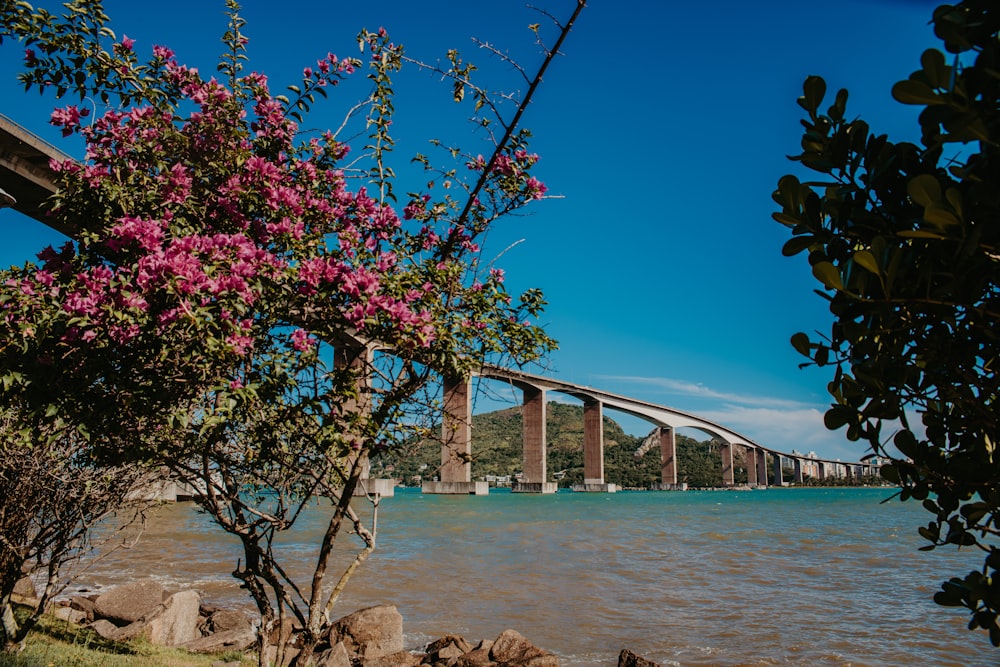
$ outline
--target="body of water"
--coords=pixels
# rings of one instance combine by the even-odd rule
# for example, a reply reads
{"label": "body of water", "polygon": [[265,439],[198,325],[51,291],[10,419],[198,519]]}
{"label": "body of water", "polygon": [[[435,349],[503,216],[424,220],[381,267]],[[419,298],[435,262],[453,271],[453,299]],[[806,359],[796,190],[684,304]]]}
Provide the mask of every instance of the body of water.
{"label": "body of water", "polygon": [[[622,647],[665,665],[699,666],[712,665],[992,665],[1000,660],[984,633],[965,630],[965,613],[936,606],[930,598],[946,577],[964,574],[981,562],[977,552],[946,549],[920,553],[916,528],[929,517],[916,503],[880,502],[893,492],[886,489],[778,489],[762,490],[529,495],[494,492],[484,497],[433,496],[406,490],[382,501],[378,519],[378,548],[352,580],[337,610],[338,616],[373,604],[396,604],[402,614],[409,649],[448,633],[463,634],[468,640],[491,639],[507,628],[516,629],[536,644],[558,654],[566,667],[613,666]],[[156,514],[139,545],[98,562],[78,582],[91,590],[150,575],[172,588],[199,587],[207,601],[251,608],[249,599],[230,575],[241,555],[236,542],[218,530],[189,503],[166,506]],[[306,585],[328,509],[315,508],[283,543],[284,556]]]}

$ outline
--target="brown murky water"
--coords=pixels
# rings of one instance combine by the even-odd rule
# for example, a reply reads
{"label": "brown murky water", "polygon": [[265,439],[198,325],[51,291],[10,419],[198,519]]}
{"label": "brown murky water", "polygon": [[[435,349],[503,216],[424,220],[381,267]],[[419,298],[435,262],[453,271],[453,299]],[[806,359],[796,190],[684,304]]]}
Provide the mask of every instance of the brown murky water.
{"label": "brown murky water", "polygon": [[[923,510],[913,503],[879,504],[890,492],[883,489],[772,489],[761,491],[524,495],[495,492],[487,497],[428,496],[407,490],[383,501],[379,514],[379,547],[352,581],[337,612],[345,614],[370,604],[395,603],[403,615],[409,646],[415,648],[445,633],[459,633],[476,642],[513,627],[537,644],[559,654],[567,667],[612,666],[624,646],[664,665],[996,665],[1000,656],[983,635],[966,632],[962,612],[938,607],[929,599],[944,578],[964,574],[975,565],[976,553],[917,552],[916,527],[927,522]],[[249,607],[249,600],[230,575],[240,556],[236,542],[221,533],[189,503],[162,508],[137,547],[96,563],[78,582],[92,590],[140,576],[153,576],[173,588],[197,587],[209,601]],[[326,513],[317,507],[285,542],[282,550],[291,570],[305,574],[315,558],[314,547]]]}

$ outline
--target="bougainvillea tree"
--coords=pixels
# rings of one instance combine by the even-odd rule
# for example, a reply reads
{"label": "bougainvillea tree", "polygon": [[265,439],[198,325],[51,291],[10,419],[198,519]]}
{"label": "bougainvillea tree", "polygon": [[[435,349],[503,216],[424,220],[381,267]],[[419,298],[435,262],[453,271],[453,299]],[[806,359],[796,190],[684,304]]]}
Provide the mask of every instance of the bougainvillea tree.
{"label": "bougainvillea tree", "polygon": [[[484,151],[444,150],[452,165],[418,155],[431,178],[449,181],[435,196],[426,178],[398,207],[392,163],[393,76],[411,61],[384,31],[360,33],[365,61],[325,56],[285,95],[272,94],[265,75],[244,71],[247,39],[233,1],[218,81],[179,63],[168,48],[157,46],[148,62],[140,62],[131,39],[115,39],[97,2],[76,2],[62,20],[18,3],[6,24],[7,34],[27,43],[25,83],[94,97],[110,105],[94,119],[72,104],[54,112],[52,122],[87,142],[84,161],[53,164],[61,183],[51,213],[76,232],[73,244],[40,252],[39,261],[4,275],[0,343],[0,393],[25,403],[32,423],[81,435],[106,462],[143,461],[165,466],[197,490],[197,501],[222,528],[240,538],[244,556],[236,572],[261,611],[261,661],[269,632],[290,613],[303,628],[299,664],[306,664],[328,627],[332,606],[349,574],[374,546],[374,530],[365,527],[350,505],[369,454],[426,432],[441,376],[466,376],[485,360],[522,364],[539,358],[553,343],[534,321],[545,303],[536,289],[513,298],[505,289],[503,271],[479,260],[483,236],[497,219],[544,195],[519,117],[584,3],[577,1],[570,21],[556,25],[558,36],[523,98],[508,111],[468,77],[474,69],[449,51],[451,93],[458,102],[471,90],[476,124],[497,127]],[[351,107],[368,129],[357,147],[332,134],[302,132],[298,124],[316,100],[344,79],[367,70],[372,92],[365,104]],[[294,582],[283,568],[273,542],[317,496],[334,502],[309,585]],[[366,543],[335,583],[327,578],[334,541],[346,522]]]}

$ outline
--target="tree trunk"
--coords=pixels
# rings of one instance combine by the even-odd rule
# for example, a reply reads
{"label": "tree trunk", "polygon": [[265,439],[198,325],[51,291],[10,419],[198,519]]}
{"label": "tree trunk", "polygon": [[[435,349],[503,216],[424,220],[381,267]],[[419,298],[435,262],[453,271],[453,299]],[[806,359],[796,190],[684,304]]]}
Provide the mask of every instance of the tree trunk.
{"label": "tree trunk", "polygon": [[24,649],[25,644],[22,638],[19,642],[17,639],[19,633],[17,623],[13,613],[10,597],[7,596],[0,601],[0,644],[4,653],[17,653]]}

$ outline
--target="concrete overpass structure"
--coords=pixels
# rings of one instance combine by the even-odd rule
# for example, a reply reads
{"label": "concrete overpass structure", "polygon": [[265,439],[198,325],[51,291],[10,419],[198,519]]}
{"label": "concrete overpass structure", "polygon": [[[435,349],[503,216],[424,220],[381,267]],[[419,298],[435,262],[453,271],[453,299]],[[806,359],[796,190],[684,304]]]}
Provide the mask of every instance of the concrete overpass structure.
{"label": "concrete overpass structure", "polygon": [[[679,488],[675,432],[678,428],[694,428],[706,434],[718,445],[723,486],[735,486],[734,448],[743,449],[749,487],[766,487],[771,476],[774,484],[784,485],[785,462],[791,462],[793,482],[803,484],[807,470],[818,479],[837,476],[860,477],[877,474],[872,463],[826,460],[766,447],[725,426],[681,410],[580,385],[512,369],[487,365],[478,372],[479,377],[509,384],[523,392],[523,476],[514,486],[514,492],[553,493],[557,485],[549,480],[546,465],[546,393],[555,392],[574,397],[584,404],[584,483],[573,489],[581,491],[615,492],[615,485],[607,483],[604,474],[603,411],[608,408],[629,414],[652,424],[659,442],[661,481],[657,488],[664,490]],[[485,493],[485,483],[471,480],[471,462],[473,454],[472,412],[471,408],[472,378],[443,382],[442,461],[440,481],[423,483],[423,491],[429,493]],[[773,460],[773,477],[768,473],[767,456]]]}
{"label": "concrete overpass structure", "polygon": [[[783,484],[783,461],[792,462],[794,482],[801,483],[808,468],[813,477],[873,475],[873,464],[824,460],[770,449],[729,428],[681,410],[517,370],[487,365],[480,368],[479,377],[509,384],[523,392],[523,476],[514,490],[522,492],[551,493],[557,489],[546,470],[546,392],[558,392],[581,400],[584,408],[584,482],[577,490],[613,492],[615,487],[605,481],[603,459],[603,409],[615,409],[650,422],[657,430],[661,461],[661,489],[678,488],[675,429],[694,428],[707,434],[718,444],[724,486],[735,485],[733,448],[744,449],[749,486],[768,485],[767,455],[772,456],[774,484]],[[55,178],[49,164],[51,160],[67,160],[69,156],[0,114],[0,208],[8,206],[71,237],[75,229],[56,225],[41,209],[45,200],[56,192]],[[423,484],[426,493],[486,494],[488,483],[471,480],[472,443],[472,378],[445,379],[443,383],[442,464],[438,481]],[[358,344],[371,353],[371,347],[357,340],[338,349],[338,363],[356,363]],[[368,485],[388,495],[392,489],[373,481]]]}

